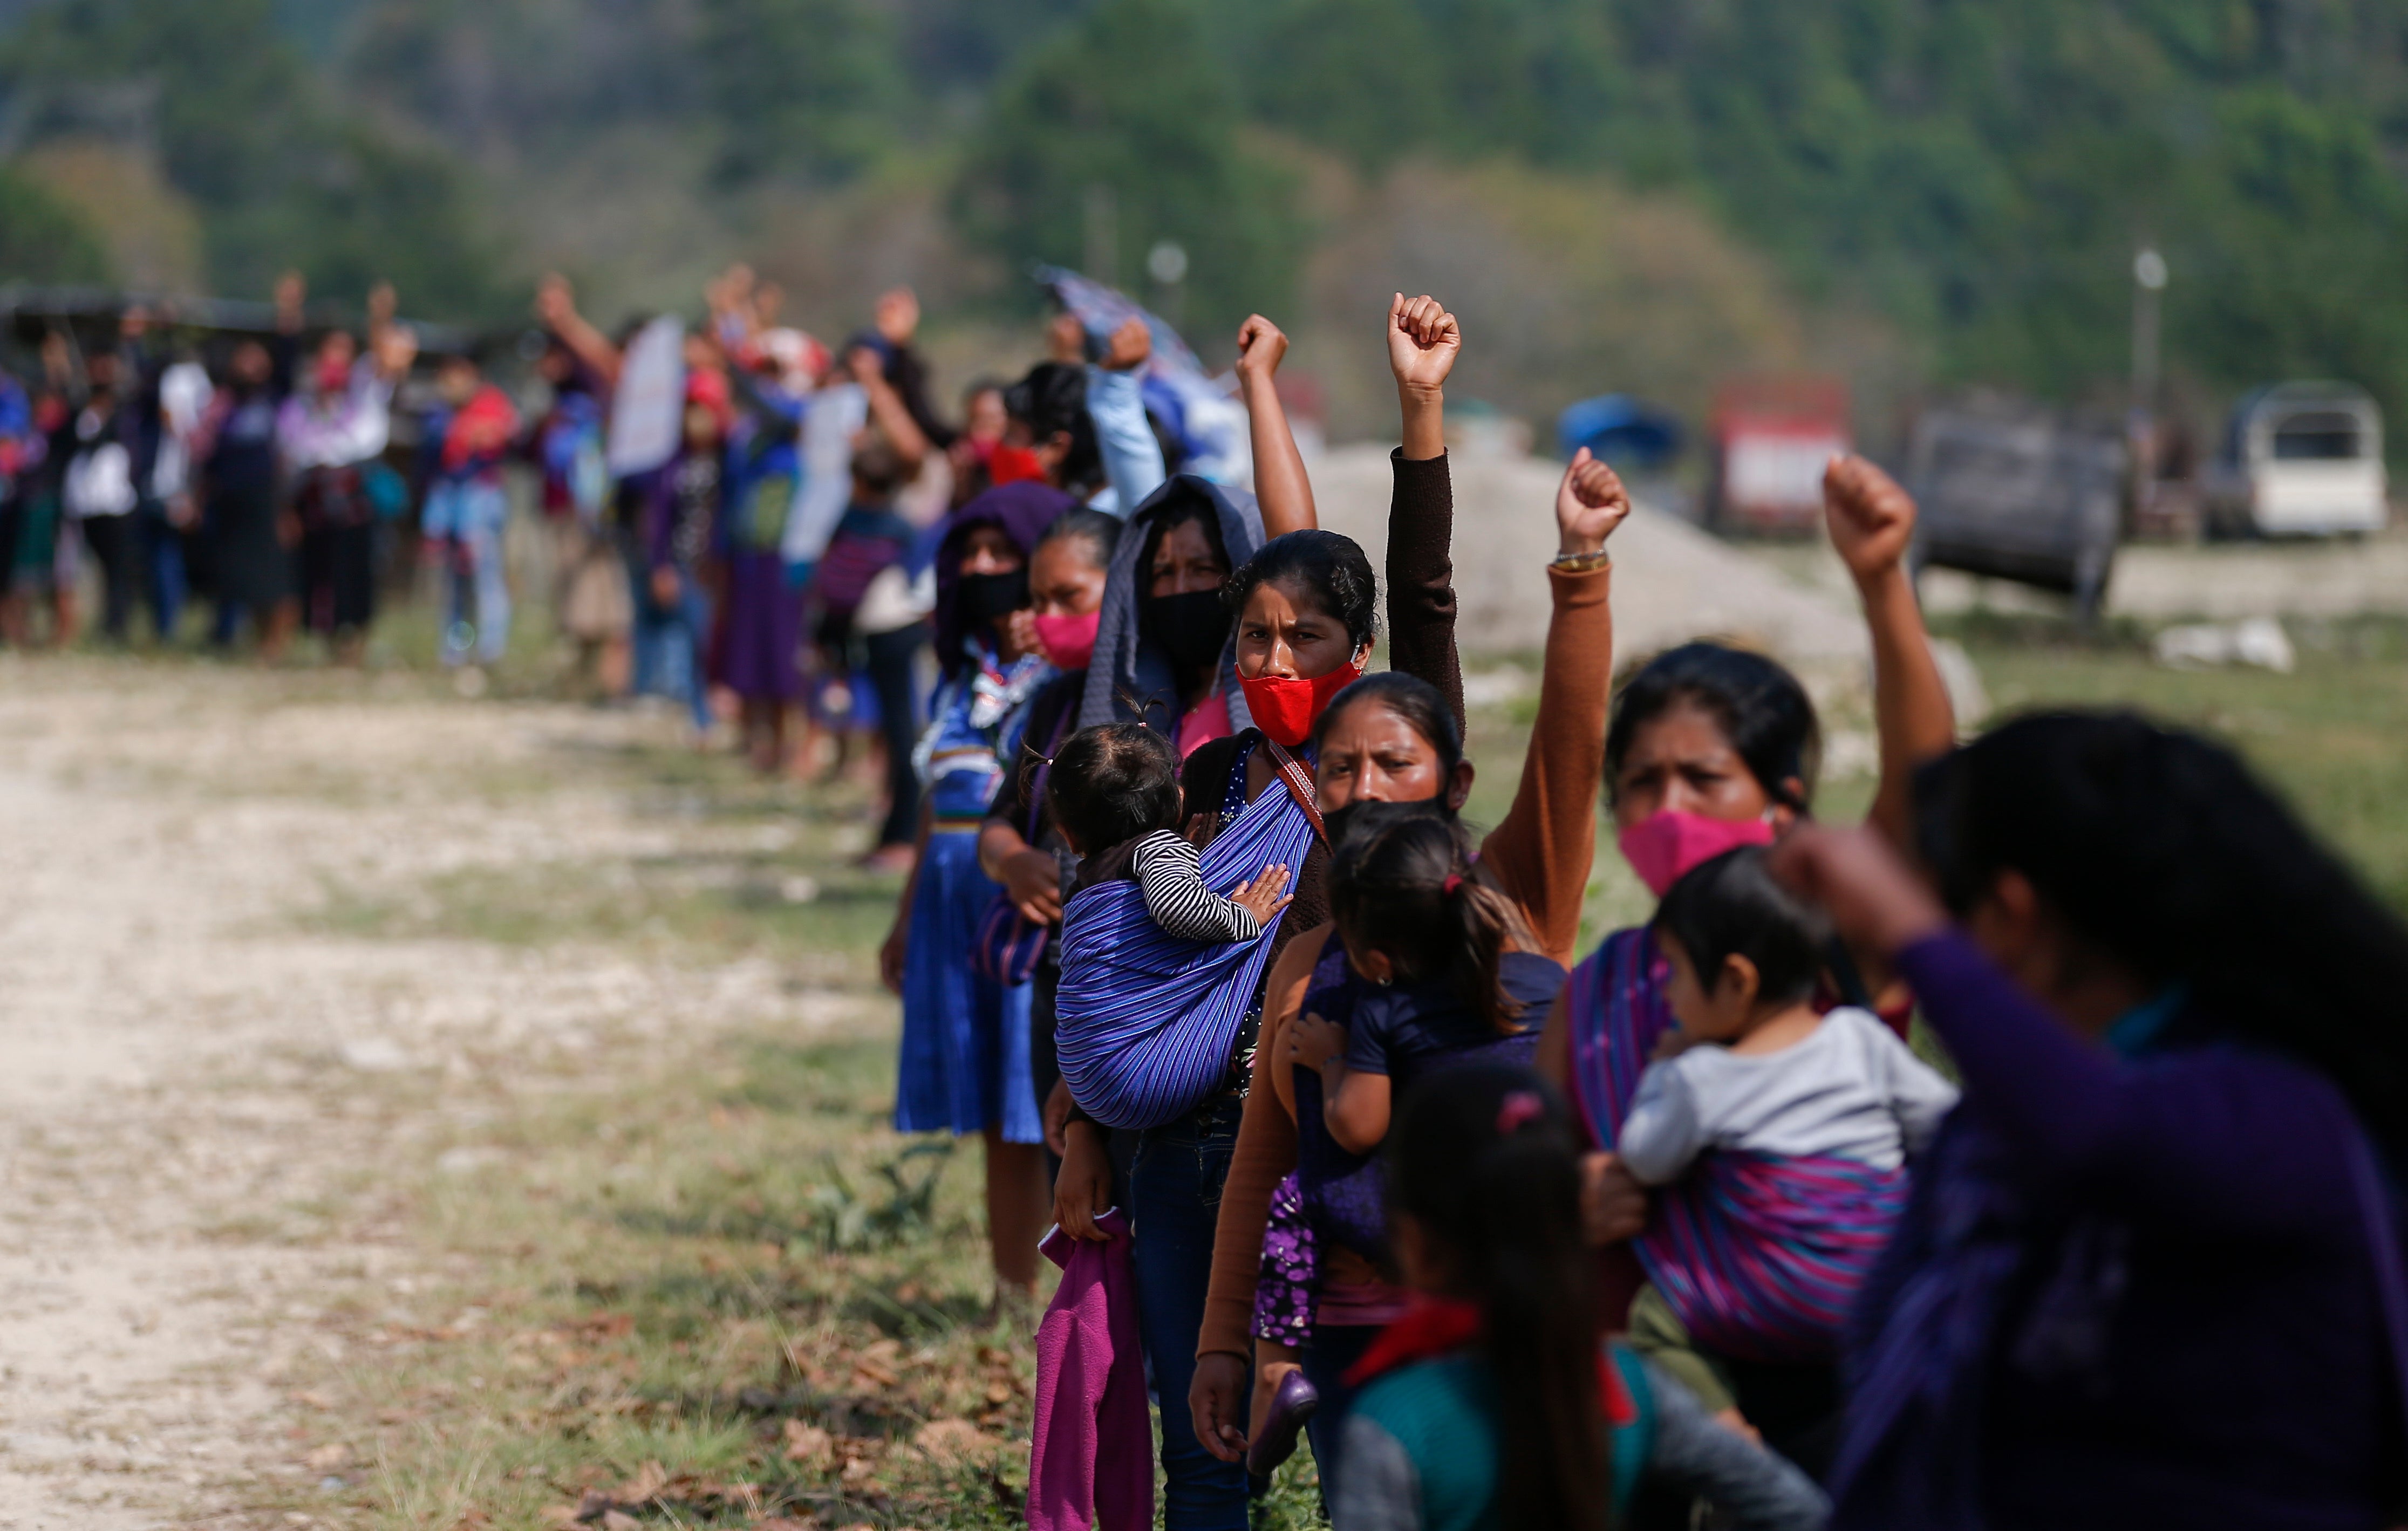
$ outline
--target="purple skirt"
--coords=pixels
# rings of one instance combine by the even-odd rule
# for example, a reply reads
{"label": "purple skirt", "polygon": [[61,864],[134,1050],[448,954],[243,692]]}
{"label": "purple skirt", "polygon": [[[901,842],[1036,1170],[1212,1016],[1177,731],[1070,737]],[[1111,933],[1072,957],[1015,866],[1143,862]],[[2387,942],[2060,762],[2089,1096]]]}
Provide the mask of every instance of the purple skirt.
{"label": "purple skirt", "polygon": [[801,696],[802,687],[797,660],[801,630],[802,594],[789,587],[782,557],[775,551],[735,552],[726,565],[726,597],[722,621],[714,641],[712,672],[717,680],[744,698],[792,701]]}

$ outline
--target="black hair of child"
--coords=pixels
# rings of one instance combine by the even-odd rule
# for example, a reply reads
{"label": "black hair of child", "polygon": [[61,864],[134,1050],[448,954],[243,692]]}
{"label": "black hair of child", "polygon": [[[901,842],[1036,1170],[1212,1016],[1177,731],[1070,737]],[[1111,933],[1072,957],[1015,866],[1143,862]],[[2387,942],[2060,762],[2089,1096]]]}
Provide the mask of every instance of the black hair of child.
{"label": "black hair of child", "polygon": [[1604,779],[1611,804],[1627,756],[1643,724],[1682,706],[1696,707],[1712,717],[1770,799],[1803,812],[1813,795],[1821,754],[1820,730],[1813,703],[1794,674],[1768,656],[1714,641],[1696,641],[1669,650],[1649,660],[1621,686],[1614,699],[1607,736]]}
{"label": "black hair of child", "polygon": [[1772,878],[1763,848],[1746,847],[1722,854],[1689,870],[1666,892],[1650,927],[1679,944],[1704,986],[1712,989],[1731,955],[1745,956],[1759,974],[1759,1004],[1786,1006],[1811,999],[1823,974],[1830,931],[1825,917]]}
{"label": "black hair of child", "polygon": [[1428,1072],[1406,1091],[1385,1146],[1391,1213],[1412,1216],[1455,1297],[1476,1303],[1483,1316],[1482,1348],[1493,1371],[1501,1452],[1497,1524],[1507,1531],[1605,1531],[1610,1499],[1611,1458],[1600,1400],[1596,1258],[1582,1234],[1580,1143],[1562,1096],[1536,1072],[1515,1066],[1475,1061]]}
{"label": "black hair of child", "polygon": [[1505,895],[1477,880],[1469,855],[1469,834],[1460,821],[1424,803],[1364,802],[1351,806],[1328,866],[1326,885],[1333,919],[1348,940],[1386,955],[1398,980],[1443,982],[1477,1015],[1500,1032],[1520,1031],[1522,1006],[1508,994],[1501,980],[1502,955],[1509,950],[1534,944],[1517,908]]}
{"label": "black hair of child", "polygon": [[1158,830],[1175,830],[1180,823],[1182,800],[1179,779],[1179,757],[1170,743],[1159,733],[1139,723],[1122,722],[1089,727],[1075,734],[1055,751],[1048,789],[1054,819],[1082,854],[1092,854]]}

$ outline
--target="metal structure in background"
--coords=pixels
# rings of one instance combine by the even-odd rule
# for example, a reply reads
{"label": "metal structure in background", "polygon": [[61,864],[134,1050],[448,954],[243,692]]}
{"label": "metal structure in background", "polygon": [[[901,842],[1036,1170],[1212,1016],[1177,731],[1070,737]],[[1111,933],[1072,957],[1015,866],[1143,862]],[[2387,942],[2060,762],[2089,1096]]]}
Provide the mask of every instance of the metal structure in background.
{"label": "metal structure in background", "polygon": [[2012,580],[2071,595],[2085,622],[2094,620],[2106,591],[2119,534],[2128,454],[2115,428],[2071,416],[1999,400],[1928,409],[1916,423],[1910,451],[1906,485],[1920,506],[1914,563]]}
{"label": "metal structure in background", "polygon": [[2382,530],[2388,517],[2380,408],[2364,390],[2349,383],[2295,380],[2258,389],[2240,399],[2229,418],[2220,451],[2205,472],[2205,528],[2211,537],[2360,535]]}
{"label": "metal structure in background", "polygon": [[1823,474],[1831,456],[1851,451],[1848,391],[1844,382],[1833,377],[1734,379],[1718,390],[1711,427],[1710,481],[1705,504],[1706,524],[1717,532],[1806,533],[1821,526]]}

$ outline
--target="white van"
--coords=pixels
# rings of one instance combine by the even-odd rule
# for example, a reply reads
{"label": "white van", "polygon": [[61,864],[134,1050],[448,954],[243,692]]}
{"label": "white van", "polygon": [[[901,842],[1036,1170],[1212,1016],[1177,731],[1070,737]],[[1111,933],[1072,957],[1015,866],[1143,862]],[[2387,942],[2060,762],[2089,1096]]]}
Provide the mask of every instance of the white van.
{"label": "white van", "polygon": [[2295,381],[2264,387],[2242,398],[2231,415],[2222,450],[2206,475],[2205,522],[2210,536],[2327,536],[2378,531],[2386,523],[2386,485],[2380,409],[2364,390],[2346,383]]}

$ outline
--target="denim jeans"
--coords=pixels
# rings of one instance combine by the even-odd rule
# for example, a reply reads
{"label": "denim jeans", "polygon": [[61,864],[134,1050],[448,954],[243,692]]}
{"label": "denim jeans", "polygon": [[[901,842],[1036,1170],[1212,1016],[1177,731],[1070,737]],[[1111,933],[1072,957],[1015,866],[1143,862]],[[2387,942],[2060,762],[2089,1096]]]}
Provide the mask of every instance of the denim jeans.
{"label": "denim jeans", "polygon": [[142,549],[145,596],[152,616],[155,633],[162,643],[172,640],[179,622],[187,590],[184,551],[180,532],[168,521],[165,505],[156,500],[144,500],[135,512]]}
{"label": "denim jeans", "polygon": [[480,664],[497,663],[507,647],[511,608],[503,546],[509,502],[499,485],[470,479],[439,481],[430,489],[423,521],[426,537],[447,538],[448,602],[441,657],[446,665],[456,666],[467,661],[472,651]]}
{"label": "denim jeans", "polygon": [[691,572],[681,572],[679,600],[664,607],[654,599],[647,580],[638,593],[634,637],[635,690],[638,694],[660,695],[687,703],[696,732],[708,735],[712,722],[705,664],[711,621],[710,595]]}
{"label": "denim jeans", "polygon": [[1242,1463],[1223,1463],[1207,1452],[1194,1433],[1188,1397],[1207,1296],[1219,1204],[1238,1133],[1241,1101],[1226,1095],[1169,1124],[1142,1132],[1131,1171],[1128,1196],[1134,1229],[1133,1253],[1140,1331],[1161,1416],[1166,1531],[1244,1531],[1248,1524],[1248,1494]]}

